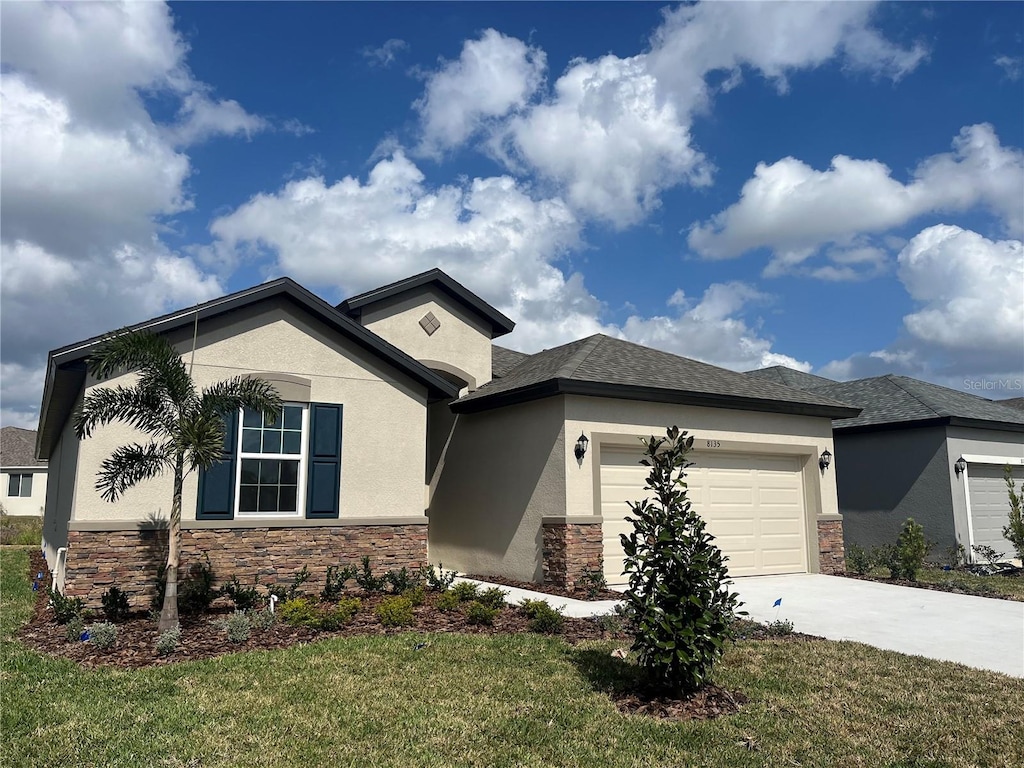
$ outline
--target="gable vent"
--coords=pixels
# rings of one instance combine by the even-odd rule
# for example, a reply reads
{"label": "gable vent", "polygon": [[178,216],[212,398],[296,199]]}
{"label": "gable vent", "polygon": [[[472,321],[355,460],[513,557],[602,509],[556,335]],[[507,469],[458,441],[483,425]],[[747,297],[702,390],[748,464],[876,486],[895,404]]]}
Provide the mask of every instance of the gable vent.
{"label": "gable vent", "polygon": [[420,325],[429,337],[440,328],[440,323],[432,312],[428,312],[419,322]]}

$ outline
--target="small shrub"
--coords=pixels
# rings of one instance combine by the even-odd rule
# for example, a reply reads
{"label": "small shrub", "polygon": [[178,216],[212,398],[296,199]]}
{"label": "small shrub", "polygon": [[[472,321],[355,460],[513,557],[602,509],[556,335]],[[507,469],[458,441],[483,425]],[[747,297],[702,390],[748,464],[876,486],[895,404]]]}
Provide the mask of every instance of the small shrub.
{"label": "small shrub", "polygon": [[954,545],[946,549],[946,555],[948,563],[953,569],[959,569],[966,565],[968,561],[966,551],[964,547],[960,542],[956,542]]}
{"label": "small shrub", "polygon": [[576,582],[576,588],[585,592],[589,599],[595,599],[601,592],[607,588],[607,581],[605,575],[601,570],[594,569],[585,571]]}
{"label": "small shrub", "polygon": [[393,627],[409,625],[413,622],[413,607],[411,601],[401,596],[392,596],[384,599],[375,609],[375,615],[384,627]]}
{"label": "small shrub", "polygon": [[769,636],[784,636],[791,635],[794,630],[794,626],[791,621],[782,619],[784,620],[775,620],[766,625],[766,630]]}
{"label": "small shrub", "polygon": [[477,584],[465,581],[454,585],[449,591],[455,595],[460,602],[468,602],[477,599],[479,594],[479,588]]}
{"label": "small shrub", "polygon": [[544,634],[555,634],[561,631],[564,624],[564,617],[560,611],[555,609],[545,600],[528,600],[523,601],[520,605],[521,609],[528,618],[528,626],[531,631]]}
{"label": "small shrub", "polygon": [[295,598],[285,602],[278,607],[277,614],[282,622],[294,627],[305,627],[316,628],[319,624],[319,616],[315,606],[307,598]]}
{"label": "small shrub", "polygon": [[278,601],[283,602],[296,598],[299,593],[299,589],[310,577],[308,567],[304,565],[302,569],[295,574],[291,581],[287,585],[279,584],[271,584],[267,585],[268,594],[277,597]]}
{"label": "small shrub", "polygon": [[436,605],[437,609],[443,612],[448,612],[457,609],[461,603],[460,598],[450,589],[441,594],[438,599]]}
{"label": "small shrub", "polygon": [[622,631],[624,627],[624,623],[621,617],[613,613],[611,614],[605,614],[592,617],[591,619],[599,629],[603,632],[611,634],[617,634]]}
{"label": "small shrub", "polygon": [[107,622],[93,623],[89,628],[89,642],[96,647],[101,649],[106,650],[112,647],[116,641],[117,637],[117,627],[113,623]]}
{"label": "small shrub", "polygon": [[[205,613],[211,604],[219,595],[219,590],[214,588],[215,575],[207,555],[205,562],[195,561],[187,567],[179,570],[178,597],[178,609],[181,614],[190,615]],[[152,606],[157,611],[161,610],[166,586],[166,565],[159,565],[157,571],[157,587]]]}
{"label": "small shrub", "polygon": [[108,621],[113,622],[123,621],[128,618],[130,611],[130,605],[127,595],[116,586],[111,586],[102,596],[101,600],[104,614]]}
{"label": "small shrub", "polygon": [[386,577],[378,577],[374,576],[371,569],[369,556],[363,556],[361,563],[361,571],[357,573],[354,577],[358,586],[367,593],[376,593],[384,591],[387,583]]}
{"label": "small shrub", "polygon": [[1012,466],[1004,466],[1004,477],[1007,488],[1009,505],[1008,519],[1009,523],[1003,530],[1003,537],[1012,544],[1018,558],[1024,562],[1024,512],[1022,512],[1022,498],[1015,488],[1012,472]]}
{"label": "small shrub", "polygon": [[73,598],[67,597],[54,589],[50,588],[48,592],[51,607],[53,611],[55,620],[62,625],[69,623],[72,619],[81,618],[84,612],[84,601],[80,598],[75,597]]}
{"label": "small shrub", "polygon": [[439,563],[436,569],[431,565],[423,566],[420,570],[421,580],[425,582],[428,590],[443,593],[450,589],[456,577],[456,571],[447,571],[443,568],[443,564]]}
{"label": "small shrub", "polygon": [[485,604],[477,600],[467,602],[465,609],[465,615],[468,623],[475,625],[492,625],[496,616],[500,613],[500,608]]}
{"label": "small shrub", "polygon": [[[327,570],[325,585],[321,593],[321,598],[325,601],[330,602],[334,602],[340,598],[344,592],[346,583],[356,577],[358,572],[356,568],[352,566],[329,566]],[[294,599],[295,595],[291,595],[287,599]]]}
{"label": "small shrub", "polygon": [[240,582],[237,576],[233,576],[231,581],[222,586],[220,590],[221,594],[231,600],[236,610],[244,612],[253,610],[263,601],[258,589],[259,579],[258,574],[252,585],[245,585]]}
{"label": "small shrub", "polygon": [[251,612],[249,616],[252,627],[261,631],[266,631],[272,627],[276,620],[276,616],[268,609],[264,609]]}
{"label": "small shrub", "polygon": [[848,570],[859,575],[867,575],[873,566],[873,559],[871,554],[862,547],[856,544],[850,544],[846,549],[846,564]]}
{"label": "small shrub", "polygon": [[408,589],[400,594],[405,597],[415,606],[419,606],[424,603],[426,595],[425,588],[421,583]]}
{"label": "small shrub", "polygon": [[500,588],[492,587],[478,593],[477,601],[487,607],[499,610],[505,606],[505,598],[508,593]]}
{"label": "small shrub", "polygon": [[896,579],[901,577],[902,569],[897,548],[893,545],[882,545],[872,549],[870,556],[874,564],[888,569],[891,578]]}
{"label": "small shrub", "polygon": [[331,607],[320,608],[319,615],[318,629],[329,631],[337,630],[351,622],[361,606],[361,601],[357,598],[342,598],[337,604]]}
{"label": "small shrub", "polygon": [[243,611],[237,610],[227,618],[218,620],[215,625],[226,632],[229,640],[234,643],[244,643],[249,639],[251,631],[251,622],[249,616]]}
{"label": "small shrub", "polygon": [[81,618],[76,616],[69,621],[65,626],[65,637],[68,642],[76,642],[80,641],[85,628],[84,622]]}
{"label": "small shrub", "polygon": [[181,640],[181,630],[178,625],[160,634],[155,644],[155,647],[159,655],[166,656],[174,652]]}
{"label": "small shrub", "polygon": [[1005,557],[1005,553],[999,552],[992,547],[987,545],[972,545],[973,552],[986,561],[990,565],[994,565],[1000,561]]}
{"label": "small shrub", "polygon": [[393,594],[401,594],[415,587],[420,582],[417,574],[410,572],[407,568],[403,567],[401,569],[388,571],[384,578],[391,587]]}
{"label": "small shrub", "polygon": [[908,518],[905,522],[896,542],[897,558],[901,575],[911,581],[916,581],[918,573],[923,566],[928,550],[928,546],[924,534],[923,526],[915,522],[912,518]]}

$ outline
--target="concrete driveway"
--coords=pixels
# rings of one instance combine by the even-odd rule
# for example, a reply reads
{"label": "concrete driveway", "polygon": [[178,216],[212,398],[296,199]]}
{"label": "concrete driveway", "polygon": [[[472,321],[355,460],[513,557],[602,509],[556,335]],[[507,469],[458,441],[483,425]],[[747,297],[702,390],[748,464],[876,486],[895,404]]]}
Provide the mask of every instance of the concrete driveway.
{"label": "concrete driveway", "polygon": [[[884,584],[840,577],[811,574],[736,578],[734,586],[752,619],[769,623],[777,618],[792,621],[796,631],[836,640],[853,640],[884,649],[949,661],[1024,678],[1024,603]],[[777,608],[772,605],[780,597],[783,603]]]}

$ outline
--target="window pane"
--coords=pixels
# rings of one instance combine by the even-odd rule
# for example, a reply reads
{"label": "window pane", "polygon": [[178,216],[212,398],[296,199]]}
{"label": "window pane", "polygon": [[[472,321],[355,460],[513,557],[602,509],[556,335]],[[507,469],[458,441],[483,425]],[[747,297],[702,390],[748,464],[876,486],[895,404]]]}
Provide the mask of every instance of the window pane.
{"label": "window pane", "polygon": [[278,510],[278,490],[277,486],[260,486],[259,491],[259,512],[274,512]]}
{"label": "window pane", "polygon": [[259,481],[261,485],[278,484],[280,473],[280,466],[281,462],[277,460],[260,460]]}
{"label": "window pane", "polygon": [[245,408],[243,414],[243,427],[252,427],[259,428],[262,424],[262,416],[260,412]]}
{"label": "window pane", "polygon": [[283,440],[282,453],[296,455],[301,453],[301,432],[295,432],[287,431],[283,433]]}
{"label": "window pane", "polygon": [[250,453],[260,453],[261,433],[258,429],[244,429],[242,440],[242,452]]}
{"label": "window pane", "polygon": [[253,459],[243,459],[241,463],[241,483],[253,485],[257,484],[259,480],[259,460]]}
{"label": "window pane", "polygon": [[21,488],[21,497],[30,497],[32,493],[32,483],[33,477],[31,474],[22,475]]}
{"label": "window pane", "polygon": [[276,431],[269,431],[265,430],[263,433],[263,453],[281,453],[281,433]]}
{"label": "window pane", "polygon": [[255,512],[257,507],[258,490],[257,486],[243,485],[240,490],[239,501],[239,512]]}
{"label": "window pane", "polygon": [[285,406],[284,411],[283,428],[289,430],[301,430],[302,418],[302,408],[297,406]]}
{"label": "window pane", "polygon": [[280,461],[281,468],[280,483],[284,485],[297,485],[298,461]]}
{"label": "window pane", "polygon": [[286,486],[280,487],[280,503],[279,510],[282,512],[296,512],[296,506],[297,490],[295,486]]}
{"label": "window pane", "polygon": [[8,491],[6,495],[13,497],[19,496],[20,479],[20,475],[12,474],[9,477]]}

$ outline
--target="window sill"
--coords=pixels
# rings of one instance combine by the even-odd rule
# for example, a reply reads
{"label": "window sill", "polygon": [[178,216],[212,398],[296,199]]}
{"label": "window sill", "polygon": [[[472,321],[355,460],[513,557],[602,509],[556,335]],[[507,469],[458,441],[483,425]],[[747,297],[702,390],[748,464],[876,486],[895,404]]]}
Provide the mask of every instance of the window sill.
{"label": "window sill", "polygon": [[[428,518],[424,515],[418,516],[321,518],[310,519],[302,518],[276,518],[258,519],[248,518],[228,520],[182,520],[182,530],[285,528],[318,528],[364,526],[428,525]],[[149,530],[167,527],[151,521],[105,520],[83,521],[69,521],[68,531],[105,532]]]}

